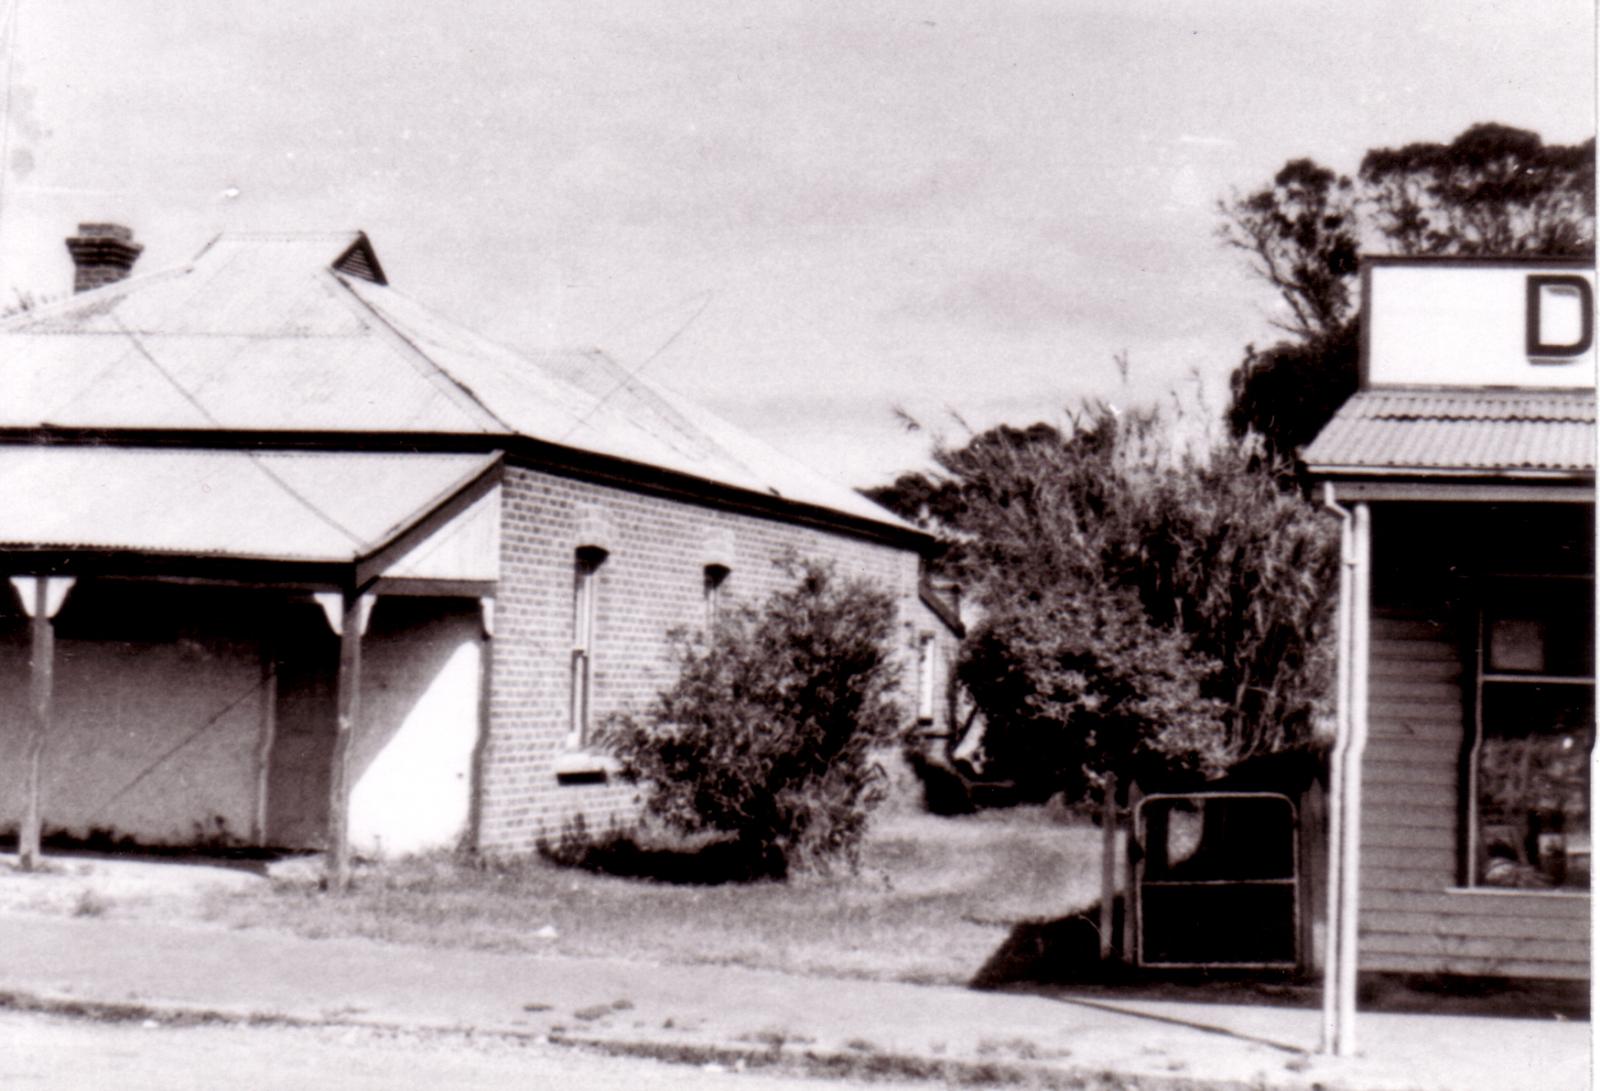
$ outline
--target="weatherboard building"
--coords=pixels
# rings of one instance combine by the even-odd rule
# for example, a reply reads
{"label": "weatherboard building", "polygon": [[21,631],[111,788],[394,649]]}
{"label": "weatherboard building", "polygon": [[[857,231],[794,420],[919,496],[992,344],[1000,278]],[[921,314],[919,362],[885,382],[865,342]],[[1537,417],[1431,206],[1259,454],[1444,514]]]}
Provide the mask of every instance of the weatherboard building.
{"label": "weatherboard building", "polygon": [[1364,264],[1361,386],[1302,455],[1306,467],[1345,522],[1340,628],[1340,727],[1333,757],[1328,1033],[1336,1046],[1350,1046],[1357,971],[1558,979],[1588,978],[1591,868],[1590,758],[1594,741],[1595,406],[1594,271],[1591,262],[1377,258]]}
{"label": "weatherboard building", "polygon": [[122,227],[85,224],[68,244],[77,263],[77,294],[0,323],[0,626],[0,831],[128,840],[139,844],[336,848],[392,853],[462,845],[491,852],[526,850],[582,814],[592,829],[632,818],[637,795],[591,742],[605,713],[647,701],[669,677],[668,630],[703,625],[729,597],[756,599],[788,580],[776,562],[790,554],[823,560],[883,587],[896,600],[907,719],[941,729],[953,614],[919,579],[926,536],[860,496],[786,459],[695,406],[646,383],[598,352],[518,354],[440,319],[390,287],[364,234],[221,236],[181,268],[128,277],[139,248]]}

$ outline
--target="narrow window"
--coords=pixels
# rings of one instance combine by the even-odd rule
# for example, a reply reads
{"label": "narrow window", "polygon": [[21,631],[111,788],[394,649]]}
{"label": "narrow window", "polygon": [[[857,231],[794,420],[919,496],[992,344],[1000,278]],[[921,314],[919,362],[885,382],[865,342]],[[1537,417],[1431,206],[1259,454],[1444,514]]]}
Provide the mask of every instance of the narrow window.
{"label": "narrow window", "polygon": [[1592,596],[1587,581],[1553,580],[1499,584],[1490,590],[1480,611],[1475,734],[1469,765],[1469,881],[1473,886],[1584,890],[1590,887],[1589,766],[1594,740],[1594,705]]}
{"label": "narrow window", "polygon": [[589,738],[593,688],[593,656],[596,621],[597,573],[606,556],[605,550],[585,546],[576,551],[573,603],[573,639],[571,659],[571,688],[568,745],[571,749],[581,748]]}
{"label": "narrow window", "polygon": [[935,685],[935,641],[932,633],[925,632],[920,635],[917,648],[918,662],[918,722],[926,724],[934,721]]}
{"label": "narrow window", "polygon": [[719,564],[707,564],[704,569],[703,589],[705,614],[705,625],[708,630],[713,629],[717,621],[725,582],[731,571],[727,566]]}

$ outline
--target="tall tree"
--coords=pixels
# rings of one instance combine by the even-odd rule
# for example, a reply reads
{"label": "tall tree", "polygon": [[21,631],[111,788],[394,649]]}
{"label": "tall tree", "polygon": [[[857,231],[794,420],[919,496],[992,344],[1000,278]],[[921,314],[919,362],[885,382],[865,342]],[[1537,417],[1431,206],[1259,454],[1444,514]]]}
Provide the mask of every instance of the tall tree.
{"label": "tall tree", "polygon": [[1360,247],[1354,189],[1351,180],[1305,158],[1287,162],[1266,188],[1218,205],[1224,219],[1218,233],[1224,244],[1247,253],[1252,272],[1278,292],[1290,318],[1273,320],[1274,326],[1308,342],[1336,331],[1347,321],[1352,305],[1351,278],[1357,270]]}
{"label": "tall tree", "polygon": [[1595,184],[1594,139],[1578,145],[1545,145],[1537,133],[1485,122],[1467,129],[1449,144],[1420,143],[1368,151],[1358,172],[1375,230],[1390,250],[1403,254],[1421,254],[1589,256],[1594,250]]}
{"label": "tall tree", "polygon": [[1287,317],[1271,320],[1288,337],[1261,351],[1251,346],[1233,376],[1228,422],[1234,435],[1260,434],[1270,455],[1286,458],[1315,435],[1355,388],[1358,370],[1354,280],[1359,250],[1414,255],[1593,255],[1595,223],[1594,139],[1575,145],[1546,145],[1537,133],[1490,122],[1472,126],[1448,143],[1416,143],[1366,152],[1355,181],[1304,158],[1291,161],[1262,189],[1219,202],[1219,239],[1249,255],[1250,270],[1278,294]]}

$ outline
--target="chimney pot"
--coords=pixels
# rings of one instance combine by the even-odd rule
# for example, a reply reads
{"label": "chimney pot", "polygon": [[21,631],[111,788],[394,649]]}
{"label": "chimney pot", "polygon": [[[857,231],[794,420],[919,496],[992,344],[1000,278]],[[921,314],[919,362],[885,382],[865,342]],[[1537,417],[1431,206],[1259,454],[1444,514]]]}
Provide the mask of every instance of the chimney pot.
{"label": "chimney pot", "polygon": [[74,293],[81,293],[127,278],[143,248],[142,244],[133,241],[133,233],[127,226],[113,223],[84,222],[78,225],[78,234],[67,238],[65,242],[75,264]]}

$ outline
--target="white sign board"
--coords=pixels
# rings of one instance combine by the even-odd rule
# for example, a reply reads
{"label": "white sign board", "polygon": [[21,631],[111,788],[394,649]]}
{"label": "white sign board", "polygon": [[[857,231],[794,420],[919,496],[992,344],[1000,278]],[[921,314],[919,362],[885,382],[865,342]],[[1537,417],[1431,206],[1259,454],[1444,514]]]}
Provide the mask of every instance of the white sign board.
{"label": "white sign board", "polygon": [[1366,271],[1366,386],[1475,386],[1547,388],[1593,387],[1595,383],[1595,271],[1579,264],[1421,259],[1373,262]]}

